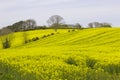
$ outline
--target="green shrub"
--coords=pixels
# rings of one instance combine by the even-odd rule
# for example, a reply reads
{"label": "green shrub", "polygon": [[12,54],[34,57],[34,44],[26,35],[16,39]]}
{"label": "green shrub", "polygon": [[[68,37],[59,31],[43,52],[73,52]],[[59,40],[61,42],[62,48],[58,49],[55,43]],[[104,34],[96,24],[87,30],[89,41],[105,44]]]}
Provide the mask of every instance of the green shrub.
{"label": "green shrub", "polygon": [[28,43],[28,40],[25,40],[25,44]]}
{"label": "green shrub", "polygon": [[72,29],[72,31],[75,31],[75,29]]}
{"label": "green shrub", "polygon": [[27,41],[31,42],[33,40],[30,39]]}
{"label": "green shrub", "polygon": [[95,65],[97,62],[97,60],[92,58],[87,57],[86,60],[86,66],[89,68],[93,69]]}
{"label": "green shrub", "polygon": [[48,36],[44,35],[41,37],[44,38]]}
{"label": "green shrub", "polygon": [[11,46],[11,44],[9,40],[7,39],[9,38],[6,38],[2,45],[3,45],[3,47],[4,49],[12,47]]}
{"label": "green shrub", "polygon": [[69,57],[64,61],[68,64],[77,66],[78,64],[77,63],[77,59],[76,61],[74,57]]}
{"label": "green shrub", "polygon": [[36,41],[36,38],[32,38],[32,41]]}
{"label": "green shrub", "polygon": [[49,34],[48,34],[47,37],[51,35]]}
{"label": "green shrub", "polygon": [[105,72],[107,72],[111,74],[119,74],[120,72],[120,64],[116,64],[110,63],[112,64],[104,65],[103,65],[102,69],[103,68]]}
{"label": "green shrub", "polygon": [[70,32],[70,30],[67,31]]}
{"label": "green shrub", "polygon": [[36,40],[39,40],[39,37],[36,37]]}
{"label": "green shrub", "polygon": [[51,35],[54,35],[54,33],[51,33]]}

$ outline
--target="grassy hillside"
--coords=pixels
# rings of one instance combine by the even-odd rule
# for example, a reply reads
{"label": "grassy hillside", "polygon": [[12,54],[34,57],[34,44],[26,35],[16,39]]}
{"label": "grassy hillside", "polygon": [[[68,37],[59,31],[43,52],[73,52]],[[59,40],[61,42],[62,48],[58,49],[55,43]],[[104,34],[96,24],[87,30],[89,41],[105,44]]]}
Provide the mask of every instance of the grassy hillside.
{"label": "grassy hillside", "polygon": [[[96,29],[90,29],[78,30],[72,31],[71,29],[69,33],[67,29],[61,30],[63,29],[57,31],[57,33],[52,30],[41,30],[29,31],[27,32],[28,36],[28,39],[32,39],[34,37],[39,37],[40,39],[39,40],[30,42],[26,44],[23,44],[23,33],[21,32],[15,33],[14,36],[12,47],[9,49],[0,49],[0,80],[119,80],[120,78],[120,29],[118,28],[98,28]],[[46,35],[46,36],[48,37],[41,38]],[[54,35],[50,35],[52,33],[54,33]],[[47,36],[49,33],[50,36]]]}

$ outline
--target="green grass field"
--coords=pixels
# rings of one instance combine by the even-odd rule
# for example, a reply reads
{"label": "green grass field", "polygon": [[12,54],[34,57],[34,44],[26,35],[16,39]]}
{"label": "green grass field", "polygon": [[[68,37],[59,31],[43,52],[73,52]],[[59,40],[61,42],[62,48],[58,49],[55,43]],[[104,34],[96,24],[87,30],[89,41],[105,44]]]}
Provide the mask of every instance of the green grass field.
{"label": "green grass field", "polygon": [[[89,29],[77,30],[68,32],[68,29],[58,30],[58,33],[54,32],[55,31],[51,29],[45,30],[39,30],[29,31],[27,32],[29,40],[30,39],[34,38],[32,37],[37,37],[41,38],[39,40],[30,42],[26,44],[23,44],[23,36],[22,38],[23,33],[21,32],[14,33],[14,37],[12,43],[12,47],[8,49],[2,49],[2,48],[1,44],[0,55],[0,80],[119,80],[120,78],[120,28],[97,28],[95,29]],[[42,36],[46,35],[50,34],[49,35],[51,36],[46,37],[42,38]],[[51,33],[55,33],[52,36]]]}

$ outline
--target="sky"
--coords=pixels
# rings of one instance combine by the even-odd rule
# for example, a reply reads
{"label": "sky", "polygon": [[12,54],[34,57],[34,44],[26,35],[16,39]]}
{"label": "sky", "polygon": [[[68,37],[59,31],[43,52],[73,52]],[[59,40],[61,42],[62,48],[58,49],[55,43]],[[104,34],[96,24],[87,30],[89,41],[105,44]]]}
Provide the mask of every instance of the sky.
{"label": "sky", "polygon": [[87,26],[88,23],[93,22],[106,22],[110,23],[114,26],[120,26],[120,0],[0,0],[0,27],[4,27],[10,25],[11,25],[16,22],[23,20],[32,19],[36,20],[38,26],[39,25],[47,25],[47,22],[46,22],[49,18],[50,16],[55,15],[59,15],[64,18],[66,24],[74,24],[79,23],[84,26]]}

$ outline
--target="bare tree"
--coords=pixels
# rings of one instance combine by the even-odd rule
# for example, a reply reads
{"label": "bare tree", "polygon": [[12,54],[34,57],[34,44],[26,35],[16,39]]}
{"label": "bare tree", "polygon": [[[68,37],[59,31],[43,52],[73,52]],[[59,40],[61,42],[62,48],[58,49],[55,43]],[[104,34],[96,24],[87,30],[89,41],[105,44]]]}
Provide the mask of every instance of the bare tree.
{"label": "bare tree", "polygon": [[75,26],[76,28],[81,29],[83,27],[78,23],[76,23]]}
{"label": "bare tree", "polygon": [[89,23],[88,26],[88,28],[93,28],[93,23]]}
{"label": "bare tree", "polygon": [[9,48],[11,47],[11,43],[13,38],[13,35],[11,30],[7,28],[4,28],[0,30],[0,37],[2,44],[2,45],[4,49]]}
{"label": "bare tree", "polygon": [[98,22],[93,22],[94,29],[95,28],[100,27],[100,23]]}
{"label": "bare tree", "polygon": [[101,23],[101,27],[110,27],[108,28],[112,27],[110,23],[109,23],[103,22],[105,23]]}
{"label": "bare tree", "polygon": [[53,26],[56,32],[57,32],[57,28],[62,24],[64,23],[64,21],[63,17],[62,17],[58,15],[54,15],[50,17],[47,22],[49,24],[47,25]]}
{"label": "bare tree", "polygon": [[108,27],[112,27],[111,24],[105,22],[103,23],[96,22],[92,22],[88,24],[89,28],[95,28]]}
{"label": "bare tree", "polygon": [[27,29],[34,29],[36,26],[36,21],[32,19],[28,19],[27,21],[26,19],[26,25]]}

